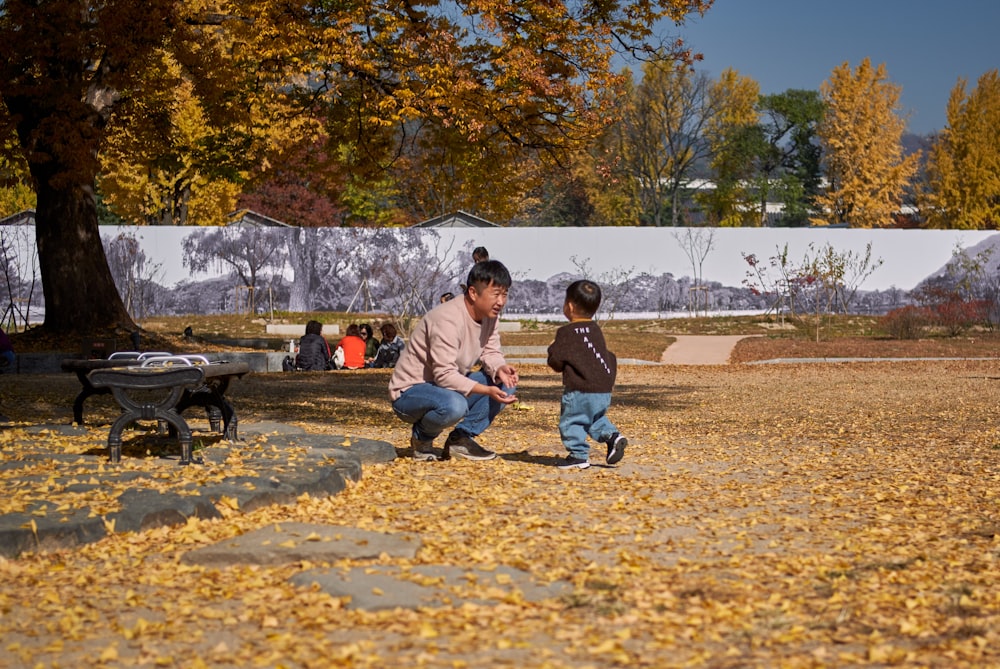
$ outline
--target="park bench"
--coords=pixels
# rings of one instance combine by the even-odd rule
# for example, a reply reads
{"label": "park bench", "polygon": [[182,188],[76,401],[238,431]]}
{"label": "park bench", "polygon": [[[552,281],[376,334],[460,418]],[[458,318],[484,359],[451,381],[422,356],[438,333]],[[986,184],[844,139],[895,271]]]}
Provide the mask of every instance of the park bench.
{"label": "park bench", "polygon": [[[87,382],[95,392],[110,392],[124,412],[111,426],[108,438],[109,460],[114,463],[121,462],[122,430],[136,421],[156,421],[161,427],[166,424],[173,428],[181,445],[181,465],[201,461],[192,458],[192,430],[181,415],[188,407],[202,406],[207,412],[212,430],[223,434],[228,439],[233,441],[238,438],[236,412],[225,396],[232,378],[240,378],[249,372],[249,364],[240,362],[210,362],[203,356],[186,355],[182,356],[161,355],[151,357],[118,359],[121,365],[97,365],[86,374]],[[144,393],[141,400],[134,399],[133,394]]]}
{"label": "park bench", "polygon": [[110,388],[94,388],[88,377],[89,373],[97,369],[142,365],[143,361],[149,358],[171,356],[168,352],[130,352],[114,352],[107,358],[77,359],[69,359],[61,361],[61,367],[63,371],[75,373],[82,387],[81,391],[76,397],[73,404],[74,422],[78,425],[83,425],[83,409],[85,400],[94,395],[111,394]]}

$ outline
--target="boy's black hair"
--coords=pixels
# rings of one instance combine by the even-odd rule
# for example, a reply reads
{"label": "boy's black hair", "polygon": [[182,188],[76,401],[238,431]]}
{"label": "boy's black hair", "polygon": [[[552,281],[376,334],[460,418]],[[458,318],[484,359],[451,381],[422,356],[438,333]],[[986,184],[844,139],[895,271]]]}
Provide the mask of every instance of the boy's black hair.
{"label": "boy's black hair", "polygon": [[594,282],[587,280],[577,280],[570,284],[566,290],[566,299],[580,310],[584,316],[591,317],[595,314],[600,306],[602,299],[602,295],[600,287]]}
{"label": "boy's black hair", "polygon": [[512,279],[508,270],[501,262],[494,260],[489,260],[474,264],[470,271],[466,284],[469,287],[475,287],[479,292],[492,283],[502,288],[509,289],[512,283]]}
{"label": "boy's black hair", "polygon": [[475,262],[481,262],[488,261],[490,258],[488,250],[484,246],[480,246],[473,249],[472,253],[472,257]]}
{"label": "boy's black hair", "polygon": [[315,320],[311,320],[306,323],[305,334],[312,334],[321,335],[322,329],[323,326],[321,322]]}

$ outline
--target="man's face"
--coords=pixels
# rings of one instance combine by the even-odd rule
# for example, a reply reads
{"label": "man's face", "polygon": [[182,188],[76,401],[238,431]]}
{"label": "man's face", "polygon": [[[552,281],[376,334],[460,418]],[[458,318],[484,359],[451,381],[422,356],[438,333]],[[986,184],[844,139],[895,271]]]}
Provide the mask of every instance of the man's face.
{"label": "man's face", "polygon": [[470,312],[474,320],[478,322],[487,317],[497,318],[507,301],[507,289],[492,282],[480,290],[473,286],[469,287],[467,293],[469,304]]}

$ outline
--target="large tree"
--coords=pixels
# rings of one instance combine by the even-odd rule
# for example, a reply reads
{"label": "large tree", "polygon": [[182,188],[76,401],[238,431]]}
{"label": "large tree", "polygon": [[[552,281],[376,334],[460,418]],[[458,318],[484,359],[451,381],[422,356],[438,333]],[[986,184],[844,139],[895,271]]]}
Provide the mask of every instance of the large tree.
{"label": "large tree", "polygon": [[807,216],[821,187],[821,149],[816,134],[817,127],[823,116],[823,103],[818,91],[790,89],[782,93],[762,96],[759,105],[762,116],[761,126],[765,142],[763,154],[758,165],[760,179],[765,180],[768,190],[777,193],[784,205],[781,225],[802,225],[807,223]]}
{"label": "large tree", "polygon": [[1000,227],[1000,75],[996,68],[980,76],[976,88],[967,92],[965,80],[960,80],[952,91],[947,108],[948,125],[934,140],[928,157],[927,172],[929,190],[920,209],[930,228],[993,229]]}
{"label": "large tree", "polygon": [[642,81],[629,101],[621,126],[624,161],[631,178],[637,181],[645,219],[654,226],[681,225],[681,193],[691,178],[696,164],[711,157],[711,146],[706,135],[707,126],[719,112],[710,93],[712,82],[706,74],[668,63],[650,63],[644,69]]}
{"label": "large tree", "polygon": [[[623,78],[611,70],[616,50],[651,53],[652,25],[664,18],[679,24],[690,12],[707,10],[712,0],[578,0],[562,3],[545,0],[440,3],[435,0],[396,3],[365,0],[244,0],[192,2],[177,0],[6,0],[0,4],[0,124],[16,134],[38,197],[36,228],[46,306],[45,328],[58,333],[133,325],[115,288],[98,235],[95,184],[105,138],[122,104],[138,105],[150,92],[146,79],[161,50],[170,52],[210,121],[227,127],[227,146],[211,147],[220,156],[236,156],[240,148],[258,148],[271,124],[306,106],[325,120],[327,132],[350,144],[351,168],[378,170],[392,157],[394,131],[417,118],[460,130],[470,143],[558,151],[594,135],[604,119],[592,103],[597,91],[618,86]],[[677,56],[684,48],[674,42],[667,53]]]}
{"label": "large tree", "polygon": [[85,331],[92,327],[135,327],[117,291],[100,240],[94,187],[100,146],[106,124],[120,91],[134,87],[139,69],[128,64],[142,62],[176,22],[171,1],[90,3],[68,0],[21,2],[6,0],[0,7],[0,80],[4,130],[16,132],[19,148],[27,163],[36,195],[36,234],[46,311],[45,326],[54,332]]}
{"label": "large tree", "polygon": [[721,226],[761,225],[765,217],[763,193],[759,199],[755,194],[753,179],[756,173],[756,159],[762,152],[763,139],[758,124],[757,102],[760,96],[759,84],[751,78],[742,76],[734,69],[727,68],[710,88],[710,95],[718,112],[710,118],[706,130],[711,154],[710,163],[715,180],[715,188],[696,195],[696,199],[705,203],[709,221]]}
{"label": "large tree", "polygon": [[907,121],[901,116],[899,106],[900,87],[890,82],[884,64],[874,67],[866,57],[855,70],[846,62],[834,69],[829,80],[821,84],[820,93],[826,108],[817,132],[823,146],[826,171],[830,184],[828,190],[816,198],[817,205],[822,209],[821,220],[827,223],[866,228],[891,226],[900,207],[904,191],[917,167],[918,155],[903,156],[901,140]]}

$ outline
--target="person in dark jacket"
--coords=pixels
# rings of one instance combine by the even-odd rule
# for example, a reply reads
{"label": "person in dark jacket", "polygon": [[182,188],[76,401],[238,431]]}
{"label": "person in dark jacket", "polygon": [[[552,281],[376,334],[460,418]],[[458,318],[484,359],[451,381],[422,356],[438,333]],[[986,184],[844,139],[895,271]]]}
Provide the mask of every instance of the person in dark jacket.
{"label": "person in dark jacket", "polygon": [[305,334],[300,341],[295,364],[296,369],[303,371],[326,371],[330,369],[331,352],[328,343],[322,335],[322,323],[312,320],[307,323]]}
{"label": "person in dark jacket", "polygon": [[394,368],[405,346],[405,342],[398,334],[395,326],[390,323],[387,323],[382,325],[380,330],[383,338],[375,357],[369,365],[370,367],[383,368]]}
{"label": "person in dark jacket", "polygon": [[570,323],[558,329],[554,341],[548,349],[548,365],[554,370],[562,373],[564,387],[559,425],[561,439],[569,454],[558,466],[564,469],[584,469],[590,466],[588,437],[607,445],[606,464],[616,464],[623,457],[627,441],[607,416],[617,372],[617,358],[607,347],[601,328],[593,318],[602,301],[600,286],[590,281],[574,281],[567,289],[563,312]]}
{"label": "person in dark jacket", "polygon": [[377,354],[380,343],[379,339],[374,337],[374,331],[372,327],[369,323],[364,323],[359,326],[360,336],[364,339],[366,344],[364,357],[366,365],[372,362]]}
{"label": "person in dark jacket", "polygon": [[4,368],[13,366],[16,358],[12,343],[7,334],[0,328],[0,367]]}

